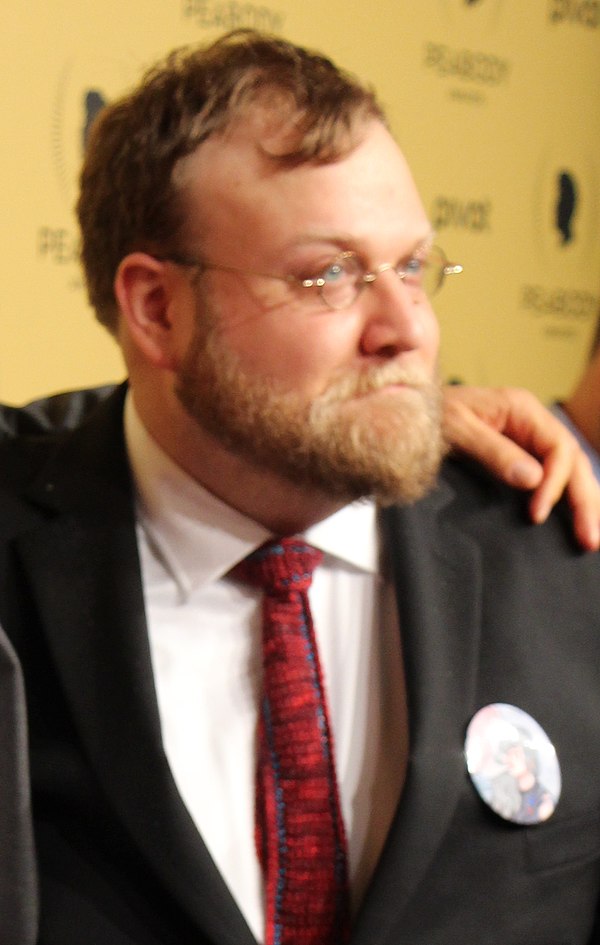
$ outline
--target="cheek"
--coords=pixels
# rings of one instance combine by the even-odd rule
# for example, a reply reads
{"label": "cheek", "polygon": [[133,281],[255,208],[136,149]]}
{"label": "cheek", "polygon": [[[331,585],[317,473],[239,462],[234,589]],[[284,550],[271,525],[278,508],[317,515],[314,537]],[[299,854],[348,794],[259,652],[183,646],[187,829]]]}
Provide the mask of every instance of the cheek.
{"label": "cheek", "polygon": [[422,341],[421,350],[423,359],[426,365],[432,368],[436,367],[438,362],[440,339],[440,332],[438,320],[430,307],[429,311],[424,315],[422,333]]}
{"label": "cheek", "polygon": [[326,386],[332,373],[353,363],[358,350],[360,334],[360,325],[353,326],[351,318],[337,318],[328,312],[312,313],[297,309],[288,302],[283,306],[253,313],[247,309],[246,317],[221,320],[218,331],[227,346],[239,359],[242,370],[255,372],[282,383],[284,387],[302,389],[309,395],[319,394]]}
{"label": "cheek", "polygon": [[354,362],[356,343],[350,345],[347,338],[307,323],[291,331],[288,325],[284,330],[279,326],[267,326],[263,321],[253,333],[243,335],[239,332],[230,334],[227,343],[237,354],[244,367],[282,382],[286,388],[295,387],[311,394],[319,394],[327,384],[332,374]]}

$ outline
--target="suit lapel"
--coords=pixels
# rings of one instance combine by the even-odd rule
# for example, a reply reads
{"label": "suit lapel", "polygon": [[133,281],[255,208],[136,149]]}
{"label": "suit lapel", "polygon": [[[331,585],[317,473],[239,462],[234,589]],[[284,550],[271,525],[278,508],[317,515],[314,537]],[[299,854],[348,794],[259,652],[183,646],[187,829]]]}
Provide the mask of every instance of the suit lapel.
{"label": "suit lapel", "polygon": [[210,857],[178,793],[163,750],[145,618],[128,471],[122,437],[120,402],[101,409],[98,419],[70,437],[29,497],[38,504],[51,505],[53,515],[17,541],[17,549],[41,618],[53,658],[85,750],[114,809],[165,884],[211,938],[225,945],[252,945],[254,939]]}
{"label": "suit lapel", "polygon": [[375,937],[383,943],[423,877],[450,823],[465,777],[463,746],[466,725],[473,713],[480,626],[480,570],[478,552],[472,541],[444,523],[445,510],[452,499],[452,490],[444,484],[429,498],[411,508],[386,510],[382,520],[392,561],[393,578],[397,590],[408,702],[410,749],[407,777],[403,794],[380,861],[357,921],[353,945],[367,945]]}

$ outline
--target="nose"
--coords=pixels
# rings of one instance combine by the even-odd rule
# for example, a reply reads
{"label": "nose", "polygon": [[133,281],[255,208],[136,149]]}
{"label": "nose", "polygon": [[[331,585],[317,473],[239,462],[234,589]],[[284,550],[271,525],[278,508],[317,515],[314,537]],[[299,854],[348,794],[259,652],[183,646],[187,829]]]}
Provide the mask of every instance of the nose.
{"label": "nose", "polygon": [[403,352],[418,350],[425,343],[428,325],[434,317],[430,304],[426,296],[400,279],[393,269],[379,272],[376,279],[368,283],[361,295],[361,302],[364,307],[365,319],[361,340],[361,353],[367,356],[389,359]]}

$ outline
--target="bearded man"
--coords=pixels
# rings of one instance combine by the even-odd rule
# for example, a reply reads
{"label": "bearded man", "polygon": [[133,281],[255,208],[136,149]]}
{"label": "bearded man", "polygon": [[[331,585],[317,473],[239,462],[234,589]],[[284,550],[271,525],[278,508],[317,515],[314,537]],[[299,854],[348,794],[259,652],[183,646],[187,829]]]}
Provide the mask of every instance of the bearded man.
{"label": "bearded man", "polygon": [[[600,586],[597,557],[574,552],[561,509],[537,530],[529,526],[519,496],[461,462],[444,462],[438,371],[438,328],[430,298],[461,269],[438,248],[412,176],[373,93],[324,58],[282,40],[242,31],[204,48],[173,54],[128,95],[105,109],[91,134],[78,207],[87,285],[96,314],[122,347],[129,380],[74,432],[7,443],[0,450],[1,622],[20,661],[27,691],[33,816],[40,889],[39,945],[411,945],[592,943],[600,879],[596,833],[600,791]],[[481,710],[525,712],[555,811],[543,824],[510,823],[495,811],[478,779],[487,755],[485,725],[475,729],[481,767],[474,773],[468,723]]]}

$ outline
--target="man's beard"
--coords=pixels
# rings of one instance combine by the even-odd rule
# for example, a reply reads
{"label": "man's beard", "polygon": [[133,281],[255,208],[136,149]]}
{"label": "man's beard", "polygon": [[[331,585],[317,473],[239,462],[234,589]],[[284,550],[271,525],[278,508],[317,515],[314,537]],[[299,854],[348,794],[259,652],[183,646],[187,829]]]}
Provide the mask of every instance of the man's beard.
{"label": "man's beard", "polygon": [[[323,394],[311,401],[273,381],[243,371],[235,354],[226,348],[214,329],[197,329],[177,379],[176,393],[189,415],[228,450],[302,488],[318,490],[329,497],[350,501],[371,495],[382,504],[397,502],[408,504],[422,497],[434,484],[446,448],[441,429],[441,389],[439,381],[415,374],[391,363],[358,371],[349,370],[334,379]],[[381,388],[397,383],[407,388],[400,394]]]}

